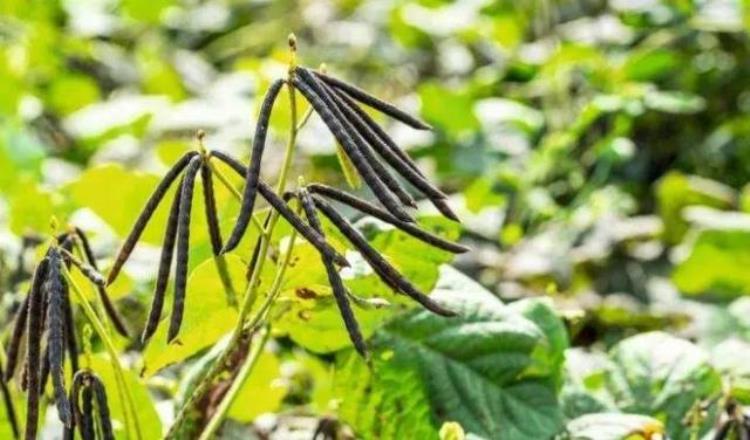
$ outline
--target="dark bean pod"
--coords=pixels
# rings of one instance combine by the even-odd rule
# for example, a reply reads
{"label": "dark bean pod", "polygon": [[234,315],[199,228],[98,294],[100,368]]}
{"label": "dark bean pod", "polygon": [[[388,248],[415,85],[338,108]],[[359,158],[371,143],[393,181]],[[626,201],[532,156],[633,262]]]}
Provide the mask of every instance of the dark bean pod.
{"label": "dark bean pod", "polygon": [[72,306],[70,300],[69,289],[67,285],[66,286],[64,300],[65,340],[71,367],[71,378],[75,375],[79,369],[78,358],[79,349],[78,348],[78,342],[76,338],[75,324]]}
{"label": "dark bean pod", "polygon": [[348,130],[360,151],[371,166],[376,174],[382,179],[384,183],[396,196],[403,204],[415,208],[417,207],[416,203],[411,196],[379,159],[373,150],[369,141],[364,135],[360,128],[364,123],[358,120],[357,115],[347,110],[346,105],[336,92],[324,83],[320,83],[320,85],[345,119],[340,121],[343,126]]}
{"label": "dark bean pod", "polygon": [[47,341],[49,365],[57,408],[60,421],[66,426],[70,426],[72,417],[65,387],[64,373],[65,331],[65,299],[66,283],[62,273],[63,258],[59,252],[53,248],[50,253],[50,259],[47,283],[45,288],[48,292],[47,319],[48,336]]}
{"label": "dark bean pod", "polygon": [[201,157],[196,157],[191,162],[186,171],[180,195],[180,205],[177,230],[175,281],[172,313],[168,333],[168,341],[172,341],[177,337],[182,321],[184,310],[185,298],[188,270],[190,226],[191,213],[195,179],[202,161]]}
{"label": "dark bean pod", "polygon": [[260,176],[260,172],[262,157],[264,150],[270,118],[274,103],[281,89],[284,84],[283,80],[277,79],[271,86],[267,93],[261,106],[253,142],[250,166],[247,169],[245,175],[245,185],[241,204],[241,208],[235,225],[228,240],[222,251],[223,253],[228,252],[236,248],[245,232],[253,213],[255,200],[257,192],[257,187]]}
{"label": "dark bean pod", "polygon": [[74,265],[81,273],[86,278],[97,287],[106,287],[106,280],[96,269],[89,264],[81,261],[74,257],[71,252],[66,250],[62,255],[66,263]]}
{"label": "dark bean pod", "polygon": [[340,121],[344,119],[327,94],[317,82],[314,77],[304,70],[298,69],[298,77],[293,79],[293,84],[306,98],[327,126],[344,150],[361,177],[384,206],[404,221],[412,221],[411,216],[401,207],[399,202],[375,172],[370,164],[365,158],[350,134]]}
{"label": "dark bean pod", "polygon": [[[317,249],[321,253],[330,255],[335,263],[346,268],[349,264],[346,259],[328,244],[323,237],[322,237],[308,225],[288,207],[282,198],[277,195],[265,182],[259,180],[258,190],[261,195],[271,206],[275,210],[301,235]],[[237,173],[244,176],[245,168],[240,162],[220,151],[213,151],[212,154],[218,159],[225,163]]]}
{"label": "dark bean pod", "polygon": [[314,202],[319,211],[323,213],[339,230],[362,255],[382,281],[396,290],[405,294],[421,304],[427,309],[442,316],[455,316],[454,312],[448,310],[417,289],[380,255],[352,225],[334,209],[320,197],[313,196]]}
{"label": "dark bean pod", "polygon": [[[344,92],[356,100],[377,110],[413,128],[420,130],[432,130],[431,126],[425,122],[418,119],[399,109],[392,104],[384,101],[353,85],[323,73],[315,72],[316,76],[331,86]],[[303,67],[296,70],[303,70]]]}
{"label": "dark bean pod", "polygon": [[457,243],[452,242],[444,239],[420,228],[414,224],[401,221],[386,211],[368,202],[355,196],[335,188],[321,184],[312,184],[307,187],[310,192],[321,195],[329,199],[334,200],[347,205],[363,213],[379,219],[396,227],[402,231],[434,247],[439,248],[454,253],[462,253],[467,252],[469,248]]}
{"label": "dark bean pod", "polygon": [[81,392],[82,406],[82,413],[81,422],[79,428],[79,432],[83,440],[95,440],[96,436],[94,413],[94,394],[90,386],[86,386]]}
{"label": "dark bean pod", "polygon": [[101,380],[94,376],[93,375],[92,388],[96,401],[99,414],[99,423],[101,427],[104,440],[114,440],[113,427],[112,429],[110,413],[106,391]]}
{"label": "dark bean pod", "polygon": [[375,122],[370,119],[370,124],[363,119],[370,117],[344,95],[338,95],[341,102],[340,107],[347,117],[354,125],[364,139],[377,151],[379,155],[405,179],[427,197],[442,214],[455,221],[459,221],[458,217],[448,206],[444,200],[447,196],[426,179],[411,161],[406,162],[402,157],[406,155],[380,128],[379,132],[374,131],[373,127],[379,128]]}
{"label": "dark bean pod", "polygon": [[380,142],[372,145],[377,151],[382,145],[389,150],[400,159],[403,164],[420,176],[424,176],[422,172],[408,154],[398,146],[379,124],[376,123],[370,115],[366,112],[353,100],[345,93],[337,92],[337,95],[347,104],[350,109],[356,113]]}
{"label": "dark bean pod", "polygon": [[123,244],[108,275],[107,283],[110,284],[115,280],[131,253],[153,214],[169,188],[173,182],[198,153],[194,151],[185,154],[181,159],[176,162],[159,183],[147,202],[144,208],[137,219],[130,233]]}
{"label": "dark bean pod", "polygon": [[201,175],[203,190],[205,214],[207,223],[209,236],[212,248],[213,255],[217,256],[221,253],[222,247],[222,240],[218,217],[215,197],[214,193],[212,172],[207,162],[208,159],[205,159],[201,166]]}
{"label": "dark bean pod", "polygon": [[[117,332],[125,338],[129,338],[129,331],[127,326],[114,305],[107,292],[105,286],[97,286],[97,293],[104,306],[105,311]],[[82,249],[87,262],[94,270],[99,271],[95,256],[85,232],[77,227],[74,230]]]}
{"label": "dark bean pod", "polygon": [[[6,421],[10,424],[14,439],[18,439],[20,435],[15,409],[12,398],[6,382],[4,380],[0,380],[0,391],[2,395],[5,408]],[[0,366],[0,377],[4,377],[4,370],[1,363]]]}
{"label": "dark bean pod", "polygon": [[34,276],[34,284],[41,283],[36,288],[32,287],[29,298],[27,325],[28,344],[26,356],[25,385],[27,392],[27,402],[25,432],[26,440],[36,440],[39,414],[39,384],[41,340],[43,331],[42,318],[44,311],[44,285],[47,279],[49,262],[49,258],[45,257],[37,266]]}
{"label": "dark bean pod", "polygon": [[[367,347],[354,314],[351,308],[345,286],[340,276],[331,259],[325,255],[321,255],[321,260],[326,269],[327,275],[333,294],[351,341],[357,351],[363,358],[368,359]],[[315,205],[307,190],[301,189],[299,193],[299,199],[311,227],[323,236],[324,236],[322,227],[315,211]]]}
{"label": "dark bean pod", "polygon": [[33,289],[41,289],[41,282],[36,275],[32,281],[32,287],[19,308],[11,335],[9,344],[6,353],[7,364],[4,371],[3,380],[8,383],[14,375],[18,359],[20,346],[26,329],[26,324],[28,313],[29,301],[33,293]]}
{"label": "dark bean pod", "polygon": [[180,183],[177,191],[174,196],[171,206],[163,239],[160,259],[153,298],[148,318],[145,327],[141,336],[141,341],[144,343],[150,339],[156,331],[161,317],[173,259],[178,226],[178,220],[180,212],[180,203],[182,188],[184,184],[184,178]]}

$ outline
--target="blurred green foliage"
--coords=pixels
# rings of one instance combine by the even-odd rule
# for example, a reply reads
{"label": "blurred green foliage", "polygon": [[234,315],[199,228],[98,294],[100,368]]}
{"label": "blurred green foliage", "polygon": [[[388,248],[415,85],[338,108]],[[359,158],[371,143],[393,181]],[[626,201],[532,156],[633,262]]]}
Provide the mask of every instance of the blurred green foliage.
{"label": "blurred green foliage", "polygon": [[[451,284],[463,307],[480,300],[475,322],[445,323],[422,312],[400,311],[405,304],[359,265],[346,282],[358,296],[386,298],[398,307],[356,312],[375,349],[379,377],[351,354],[322,271],[307,243],[295,245],[299,266],[292,269],[276,311],[276,347],[268,352],[240,395],[253,405],[231,408],[233,423],[247,423],[265,411],[282,416],[302,409],[314,416],[336,416],[361,438],[436,436],[444,422],[458,422],[469,435],[513,440],[561,434],[578,439],[641,438],[664,429],[676,440],[710,432],[726,395],[748,404],[750,371],[741,362],[750,350],[747,296],[750,291],[750,6],[747,0],[619,0],[449,1],[307,0],[303,1],[173,0],[3,0],[0,7],[0,285],[5,323],[22,297],[33,255],[20,249],[21,236],[47,236],[52,215],[90,230],[99,256],[108,262],[163,169],[191,147],[196,129],[207,130],[206,145],[246,158],[259,98],[272,80],[286,74],[288,32],[297,34],[300,63],[324,68],[420,115],[436,128],[427,135],[384,121],[388,130],[448,194],[464,220],[461,228],[428,216],[422,223],[475,249],[454,264],[478,283],[444,276],[449,258],[379,224],[360,222],[369,239],[422,289]],[[183,346],[166,346],[161,330],[147,348],[127,345],[143,375],[138,387],[151,386],[153,401],[184,395],[222,335],[232,327],[237,311],[225,303],[206,237],[200,195],[196,198],[190,283]],[[315,117],[301,134],[293,173],[339,186],[357,186],[355,176]],[[148,257],[112,288],[130,319],[142,326],[154,281]],[[274,180],[289,121],[286,95],[274,109],[264,177]],[[228,262],[230,272],[240,279],[257,230]],[[229,191],[217,190],[221,219],[232,219],[238,211]],[[160,211],[144,235],[145,242],[158,246],[166,213]],[[684,423],[702,400],[712,404],[706,420]],[[138,391],[151,430],[159,430],[152,402]],[[429,330],[463,334],[457,341],[430,340]],[[485,372],[482,351],[498,361]],[[274,243],[281,243],[290,230],[282,227]],[[534,397],[534,409],[514,405]],[[668,345],[672,357],[657,356]],[[0,413],[0,433],[8,427]],[[326,234],[344,244],[329,227]]]}

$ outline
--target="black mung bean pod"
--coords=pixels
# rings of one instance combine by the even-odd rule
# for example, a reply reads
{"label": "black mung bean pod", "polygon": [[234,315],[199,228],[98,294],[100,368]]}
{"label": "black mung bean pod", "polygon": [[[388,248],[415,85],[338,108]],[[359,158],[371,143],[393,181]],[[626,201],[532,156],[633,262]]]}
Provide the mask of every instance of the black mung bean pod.
{"label": "black mung bean pod", "polygon": [[99,424],[102,430],[102,433],[104,440],[114,440],[114,437],[109,408],[106,392],[102,382],[95,375],[92,384],[93,391],[96,402],[99,415]]}
{"label": "black mung bean pod", "polygon": [[313,72],[317,77],[331,86],[342,91],[358,101],[375,109],[413,128],[420,130],[430,130],[433,128],[428,124],[399,109],[395,106],[372,95],[358,87],[328,75],[318,72]]}
{"label": "black mung bean pod", "polygon": [[206,158],[201,165],[201,178],[203,190],[205,214],[208,228],[210,242],[212,247],[213,256],[217,256],[221,253],[222,247],[222,240],[217,211],[216,201],[213,186],[213,182],[212,171]]}
{"label": "black mung bean pod", "polygon": [[175,282],[172,313],[168,333],[168,341],[174,340],[179,332],[183,317],[188,270],[190,226],[190,222],[195,179],[202,161],[202,157],[195,157],[190,163],[186,171],[180,195],[180,206],[177,227]]}
{"label": "black mung bean pod", "polygon": [[311,192],[323,196],[327,198],[344,204],[364,214],[369,215],[392,225],[404,232],[434,247],[454,253],[462,253],[467,252],[469,248],[460,244],[449,241],[442,238],[420,228],[414,224],[401,221],[386,211],[362,199],[338,189],[322,184],[311,184],[306,187]]}
{"label": "black mung bean pod", "polygon": [[[325,255],[321,255],[321,260],[325,268],[332,292],[350,338],[356,350],[363,358],[368,359],[367,347],[355,316],[350,305],[345,285],[331,259]],[[324,236],[322,227],[316,213],[314,203],[309,193],[303,188],[298,193],[299,199],[309,223],[314,230]]]}
{"label": "black mung bean pod", "polygon": [[[315,231],[308,225],[288,207],[282,198],[277,195],[266,183],[260,180],[258,186],[258,191],[261,195],[271,206],[275,210],[303,237],[309,242],[321,253],[329,255],[335,263],[346,268],[349,264],[345,257],[332,248],[320,234]],[[245,175],[245,166],[235,159],[223,152],[214,150],[212,155],[226,164],[239,175]]]}
{"label": "black mung bean pod", "polygon": [[406,180],[429,199],[432,203],[443,215],[452,220],[459,221],[456,215],[445,202],[447,196],[426,179],[411,160],[370,117],[344,94],[336,94],[340,102],[340,107],[347,117],[355,126],[361,135],[384,160]]}
{"label": "black mung bean pod", "polygon": [[32,282],[32,286],[30,290],[19,308],[6,352],[7,365],[4,371],[3,380],[8,383],[12,378],[15,372],[22,340],[26,330],[26,324],[28,315],[29,301],[32,296],[34,289],[41,289],[41,280],[35,272]]}
{"label": "black mung bean pod", "polygon": [[362,130],[364,123],[359,119],[357,115],[347,109],[346,105],[340,97],[328,86],[324,83],[318,84],[331,100],[338,111],[344,118],[339,122],[347,129],[359,150],[370,165],[375,173],[381,178],[383,182],[403,204],[416,209],[416,202],[401,185],[391,173],[380,161],[371,147],[371,143],[367,136],[368,133]]}
{"label": "black mung bean pod", "polygon": [[72,417],[65,387],[63,363],[65,355],[65,306],[66,282],[62,273],[63,257],[57,249],[51,248],[49,256],[49,267],[46,288],[48,292],[47,318],[48,336],[47,342],[50,371],[59,418],[64,425],[70,426]]}
{"label": "black mung bean pod", "polygon": [[136,244],[156,209],[173,182],[199,153],[194,151],[191,151],[182,156],[165,175],[149,198],[144,208],[138,217],[130,233],[127,237],[116,257],[113,265],[108,275],[107,284],[113,283],[132,252]]}
{"label": "black mung bean pod", "polygon": [[35,440],[37,435],[39,412],[39,378],[41,363],[41,342],[43,330],[42,320],[45,308],[44,295],[45,285],[48,277],[49,257],[45,257],[37,266],[34,276],[34,285],[31,290],[28,307],[27,328],[26,332],[28,343],[25,368],[25,387],[28,393],[27,398],[25,433],[25,440]]}
{"label": "black mung bean pod", "polygon": [[319,211],[323,213],[362,255],[382,281],[395,290],[405,294],[424,306],[428,310],[443,316],[455,316],[454,312],[446,309],[428,296],[421,292],[404,277],[374,249],[354,226],[320,197],[313,195],[314,202]]}
{"label": "black mung bean pod", "polygon": [[180,202],[182,189],[184,182],[184,178],[180,183],[177,191],[174,196],[170,210],[164,235],[155,288],[149,315],[140,340],[144,343],[150,339],[156,331],[161,317],[173,259],[178,227],[178,221],[180,210]]}
{"label": "black mung bean pod", "polygon": [[298,75],[292,79],[294,85],[305,97],[327,126],[341,146],[364,181],[382,204],[399,218],[405,221],[412,221],[411,216],[401,207],[399,202],[373,169],[371,165],[365,158],[352,137],[350,132],[339,122],[344,119],[327,94],[317,82],[313,76],[303,69],[297,69]]}
{"label": "black mung bean pod", "polygon": [[275,100],[284,84],[284,80],[278,79],[270,87],[261,106],[253,142],[250,164],[245,173],[245,185],[242,198],[241,207],[236,223],[221,253],[228,252],[236,248],[245,232],[253,214],[255,200],[257,193],[262,157],[264,151],[270,118]]}

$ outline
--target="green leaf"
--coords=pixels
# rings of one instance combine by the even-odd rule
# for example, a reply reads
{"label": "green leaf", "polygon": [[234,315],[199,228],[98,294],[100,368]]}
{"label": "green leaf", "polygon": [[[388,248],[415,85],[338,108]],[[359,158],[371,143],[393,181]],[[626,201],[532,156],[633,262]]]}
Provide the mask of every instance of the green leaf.
{"label": "green leaf", "polygon": [[[611,350],[610,357],[612,362],[606,377],[607,388],[623,412],[649,415],[663,421],[671,438],[676,439],[689,439],[690,429],[683,424],[683,419],[696,402],[716,397],[721,391],[721,381],[719,375],[710,364],[707,355],[694,344],[662,332],[652,332],[638,335],[622,341]],[[711,405],[709,419],[716,413],[716,405]],[[711,427],[707,424],[700,431],[705,432]]]}
{"label": "green leaf", "polygon": [[687,258],[677,266],[672,274],[672,280],[681,291],[688,294],[700,294],[707,293],[730,298],[750,293],[750,272],[747,267],[750,262],[750,229],[718,229],[701,231],[697,237]]}
{"label": "green leaf", "polygon": [[14,192],[9,199],[10,211],[10,227],[11,231],[20,236],[26,233],[33,232],[45,235],[52,230],[50,228],[52,217],[63,213],[58,213],[53,198],[53,194],[43,190],[37,185],[30,181],[17,182],[25,190]]}
{"label": "green leaf", "polygon": [[[160,324],[158,329],[149,342],[144,354],[142,374],[149,376],[166,366],[183,360],[212,345],[233,328],[236,323],[238,315],[236,308],[228,303],[217,265],[212,258],[197,266],[188,279],[184,317],[178,339],[167,345],[168,316]],[[226,259],[227,270],[232,280],[243,280],[245,275],[245,266],[239,258],[227,254]]]}
{"label": "green leaf", "polygon": [[286,383],[281,380],[281,364],[276,355],[266,349],[259,357],[248,378],[242,386],[228,413],[229,417],[241,422],[252,422],[258,415],[279,410],[282,401],[287,391]]}
{"label": "green leaf", "polygon": [[[503,305],[495,296],[453,269],[443,266],[441,278],[433,296],[459,315],[453,318],[443,318],[422,310],[413,311],[399,316],[377,331],[372,339],[373,363],[372,373],[353,355],[341,354],[336,379],[342,402],[340,410],[342,418],[353,427],[362,438],[433,438],[444,421],[459,421],[466,432],[476,437],[510,439],[547,438],[560,430],[562,419],[555,393],[555,379],[560,374],[561,364],[554,361],[561,358],[563,348],[549,340],[545,331],[517,310]],[[525,310],[532,315],[542,314],[530,304]]]}
{"label": "green leaf", "polygon": [[[155,175],[129,171],[116,164],[109,164],[87,169],[78,179],[69,185],[69,193],[75,203],[90,209],[109,225],[119,236],[124,237],[129,233],[138,215],[142,210],[147,200],[156,187],[160,179]],[[166,194],[164,200],[151,219],[141,238],[142,242],[160,245],[167,218],[170,202],[173,196],[176,185]]]}
{"label": "green leaf", "polygon": [[[348,347],[351,343],[328,285],[328,279],[318,253],[307,242],[295,246],[293,265],[288,269],[282,289],[281,301],[276,308],[283,312],[277,320],[277,329],[285,333],[300,346],[317,353],[328,353]],[[437,281],[439,266],[453,258],[452,254],[429,246],[390,226],[370,218],[366,218],[356,224],[373,246],[378,250],[410,281],[425,292],[429,292]],[[363,335],[368,338],[378,324],[400,309],[395,306],[415,307],[416,303],[406,296],[393,293],[356,254],[349,253],[349,257],[354,267],[342,271],[342,277],[351,292],[364,298],[384,298],[394,306],[380,309],[364,309],[353,305]],[[423,217],[419,219],[422,228],[450,239],[455,239],[459,233],[455,223],[439,217]],[[323,230],[331,242],[340,250],[346,249],[344,240],[339,232],[327,221],[323,221]],[[264,291],[270,286],[276,269],[268,264],[258,291]]]}
{"label": "green leaf", "polygon": [[427,121],[453,135],[479,130],[480,122],[473,111],[473,98],[468,90],[452,90],[433,82],[424,84],[419,87],[419,92],[422,102],[422,114]]}
{"label": "green leaf", "polygon": [[569,440],[649,440],[655,434],[664,432],[662,424],[657,420],[643,415],[612,413],[596,413],[582,416],[568,423],[564,439]]}
{"label": "green leaf", "polygon": [[658,202],[658,210],[664,223],[664,239],[671,244],[679,243],[688,228],[682,216],[683,209],[689,206],[701,205],[723,209],[730,208],[734,203],[736,195],[733,189],[711,180],[695,176],[689,176],[673,171],[664,176],[658,183],[656,190],[656,195]]}

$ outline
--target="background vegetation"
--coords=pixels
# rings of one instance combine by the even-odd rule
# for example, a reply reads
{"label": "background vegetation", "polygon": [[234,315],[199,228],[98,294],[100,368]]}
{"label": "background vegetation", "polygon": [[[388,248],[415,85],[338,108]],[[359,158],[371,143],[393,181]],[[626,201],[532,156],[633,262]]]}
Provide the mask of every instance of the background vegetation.
{"label": "background vegetation", "polygon": [[[105,268],[166,166],[194,146],[194,132],[205,129],[207,146],[247,159],[259,101],[271,80],[286,74],[288,32],[297,34],[300,62],[312,68],[324,63],[331,72],[423,116],[436,130],[427,134],[390,123],[387,128],[450,197],[464,223],[436,225],[474,249],[453,261],[445,254],[399,240],[394,231],[371,226],[367,236],[411,278],[464,311],[463,319],[449,320],[399,308],[357,312],[374,351],[375,375],[353,353],[312,250],[303,246],[285,284],[273,340],[238,396],[222,429],[222,438],[310,438],[320,418],[340,421],[339,434],[367,438],[436,438],[444,422],[455,421],[473,438],[540,439],[557,435],[592,439],[651,438],[663,428],[672,439],[710,438],[729,400],[750,403],[750,115],[750,9],[740,0],[674,0],[392,1],[76,0],[42,1],[4,0],[0,5],[0,313],[6,338],[53,217],[86,229]],[[237,315],[225,300],[198,207],[182,345],[166,345],[164,324],[148,346],[118,338],[147,439],[159,437]],[[134,329],[145,322],[166,208],[145,232],[145,242],[110,292]],[[333,139],[315,117],[301,133],[293,174],[345,188]],[[287,99],[281,99],[274,113],[263,178],[275,181],[289,123]],[[111,384],[112,371],[99,341],[93,338],[89,365]],[[351,284],[364,296],[389,296],[387,290],[362,273]],[[230,273],[242,280],[250,241],[228,260]],[[223,219],[232,219],[239,208],[228,192],[217,190]],[[48,413],[42,434],[53,439],[61,430],[56,418]],[[216,405],[209,398],[191,422],[199,428]],[[0,437],[9,438],[6,414],[0,410]],[[10,387],[20,412],[23,394],[15,383]],[[448,424],[440,434],[451,439],[460,429]],[[121,404],[113,397],[115,419]]]}

